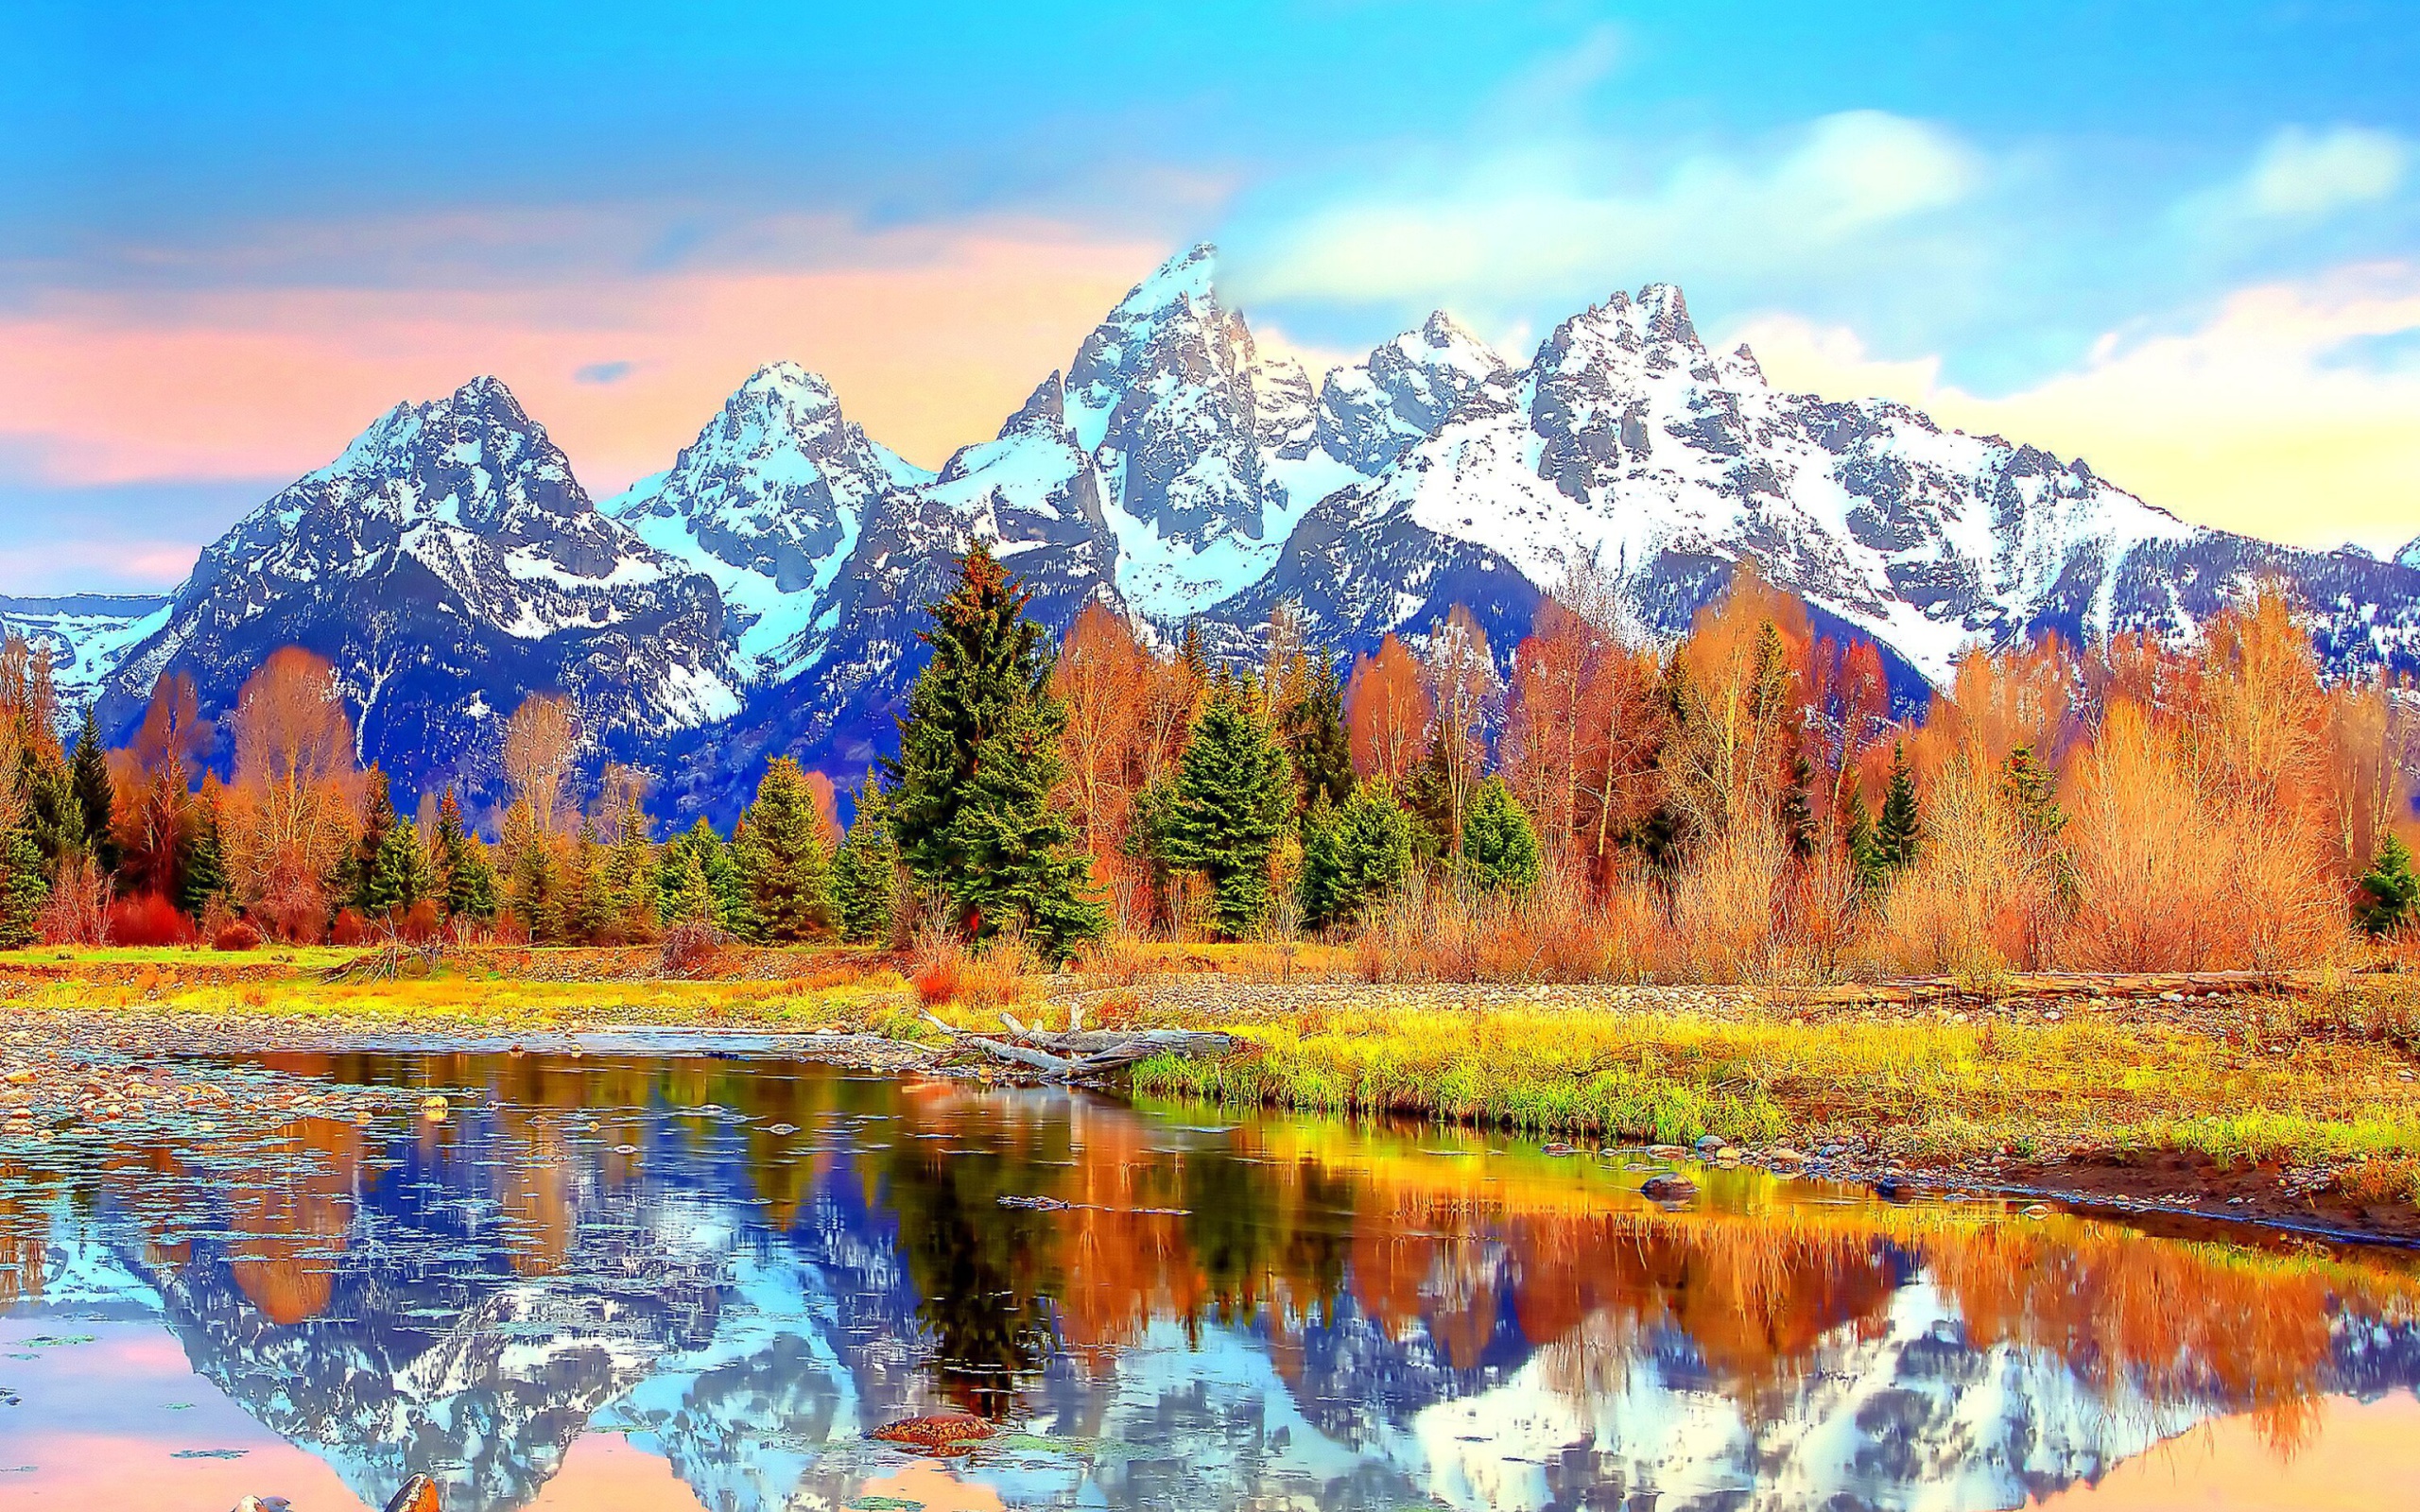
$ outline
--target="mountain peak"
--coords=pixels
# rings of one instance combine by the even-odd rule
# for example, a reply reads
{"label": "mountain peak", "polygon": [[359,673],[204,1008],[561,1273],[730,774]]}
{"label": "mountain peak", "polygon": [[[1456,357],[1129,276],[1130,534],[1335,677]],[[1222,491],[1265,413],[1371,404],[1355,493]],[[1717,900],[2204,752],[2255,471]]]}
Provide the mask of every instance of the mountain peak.
{"label": "mountain peak", "polygon": [[1703,349],[1691,320],[1683,291],[1675,284],[1661,282],[1645,284],[1634,301],[1646,321],[1646,333],[1651,339],[1672,341],[1696,350]]}
{"label": "mountain peak", "polygon": [[813,411],[838,408],[838,397],[825,377],[790,359],[777,359],[761,367],[746,380],[733,397],[762,394],[782,399],[793,408]]}
{"label": "mountain peak", "polygon": [[1128,294],[1112,316],[1147,316],[1167,309],[1182,301],[1201,303],[1215,301],[1214,282],[1218,253],[1215,245],[1202,241],[1173,254]]}

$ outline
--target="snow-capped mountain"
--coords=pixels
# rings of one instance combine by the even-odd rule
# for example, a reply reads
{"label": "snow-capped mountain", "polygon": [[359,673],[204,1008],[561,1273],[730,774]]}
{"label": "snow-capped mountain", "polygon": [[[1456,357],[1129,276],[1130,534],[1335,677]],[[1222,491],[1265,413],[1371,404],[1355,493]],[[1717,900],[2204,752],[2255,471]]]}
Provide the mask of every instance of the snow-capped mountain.
{"label": "snow-capped mountain", "polygon": [[87,593],[47,597],[0,596],[0,636],[18,635],[48,653],[62,723],[75,718],[130,647],[162,627],[170,600],[167,596]]}
{"label": "snow-capped mountain", "polygon": [[929,474],[866,436],[819,376],[785,361],[752,375],[665,472],[592,509],[562,455],[493,379],[382,419],[337,461],[271,500],[214,546],[170,605],[127,623],[80,622],[65,689],[98,685],[120,726],[161,669],[192,669],[215,712],[268,650],[300,643],[337,662],[370,754],[408,782],[460,769],[493,720],[530,690],[571,691],[606,741],[658,769],[669,806],[728,816],[773,753],[849,776],[883,748],[925,653],[915,637],[969,543],[984,540],[1026,579],[1036,617],[1056,631],[1097,598],[1167,637],[1192,620],[1216,653],[1246,657],[1277,603],[1299,602],[1316,637],[1350,653],[1394,630],[1418,638],[1458,603],[1478,612],[1500,658],[1511,655],[1540,600],[1583,562],[1610,575],[1639,627],[1676,635],[1744,561],[1807,601],[1820,629],[1878,642],[1905,697],[1945,679],[1960,651],[2055,632],[2079,641],[2132,629],[2181,640],[2258,576],[2299,593],[2331,668],[2420,664],[2420,557],[2303,552],[2187,524],[2072,462],[2023,444],[1949,430],[1894,402],[1829,400],[1773,388],[1748,350],[1709,351],[1676,287],[1654,284],[1564,320],[1519,368],[1443,314],[1315,380],[1292,357],[1266,354],[1217,289],[1213,249],[1183,250],[1136,286],[999,428]]}
{"label": "snow-capped mountain", "polygon": [[894,496],[932,481],[933,474],[906,461],[847,420],[826,381],[786,360],[767,366],[750,378],[667,471],[646,479],[598,507],[658,550],[714,579],[741,669],[759,679],[778,680],[799,670],[834,592],[836,576],[868,524]]}
{"label": "snow-capped mountain", "polygon": [[242,682],[278,647],[298,644],[333,662],[354,717],[359,749],[410,789],[465,769],[527,694],[562,690],[576,697],[591,730],[680,728],[727,716],[737,709],[736,677],[717,585],[595,509],[563,455],[497,380],[481,377],[438,402],[395,406],[331,462],[272,497],[204,551],[192,576],[101,682],[104,725],[123,728],[164,672],[190,673],[208,712],[229,709]]}
{"label": "snow-capped mountain", "polygon": [[2340,666],[2411,657],[2420,633],[2420,576],[2406,567],[2277,546],[2189,524],[2037,448],[1944,429],[1910,407],[1884,401],[1840,403],[1772,389],[1746,347],[1717,356],[1700,341],[1678,288],[1651,284],[1634,300],[1619,295],[1559,325],[1525,371],[1493,373],[1462,391],[1426,435],[1406,444],[1375,478],[1327,495],[1296,530],[1275,570],[1221,613],[1250,625],[1282,597],[1301,601],[1321,634],[1356,645],[1392,629],[1420,633],[1457,602],[1470,604],[1498,639],[1523,634],[1537,598],[1589,560],[1612,575],[1644,626],[1676,634],[1742,559],[1805,598],[1821,619],[1872,638],[1931,682],[1945,681],[1960,650],[2056,632],[2079,642],[2134,628],[2184,637],[2256,575],[2276,575],[2299,590],[2314,615],[2325,653]]}

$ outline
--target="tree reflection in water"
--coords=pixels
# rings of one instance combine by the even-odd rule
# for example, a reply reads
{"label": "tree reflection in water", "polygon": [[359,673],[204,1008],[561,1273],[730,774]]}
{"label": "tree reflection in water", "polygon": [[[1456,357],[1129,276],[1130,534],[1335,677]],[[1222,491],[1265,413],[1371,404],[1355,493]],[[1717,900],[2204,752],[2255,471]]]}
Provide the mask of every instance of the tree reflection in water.
{"label": "tree reflection in water", "polygon": [[1996,1203],[1891,1207],[1718,1171],[1692,1210],[1669,1213],[1639,1198],[1622,1160],[1554,1160],[1505,1140],[1275,1118],[1198,1126],[1196,1113],[725,1058],[366,1054],[278,1057],[294,1074],[471,1091],[448,1124],[388,1129],[309,1118],[217,1147],[138,1140],[0,1167],[0,1308],[153,1307],[195,1365],[263,1423],[326,1458],[369,1502],[412,1469],[438,1474],[455,1509],[525,1505],[582,1433],[614,1429],[664,1457],[709,1507],[841,1504],[899,1463],[863,1433],[913,1411],[971,1410],[1027,1435],[959,1472],[1098,1503],[1591,1505],[1652,1489],[1667,1508],[1760,1496],[1771,1505],[2008,1505],[2078,1481],[2210,1416],[2256,1412],[2277,1453],[2292,1453],[2325,1393],[2371,1394],[2420,1381],[2419,1286],[2402,1257],[2152,1238],[2103,1221],[2016,1219]]}

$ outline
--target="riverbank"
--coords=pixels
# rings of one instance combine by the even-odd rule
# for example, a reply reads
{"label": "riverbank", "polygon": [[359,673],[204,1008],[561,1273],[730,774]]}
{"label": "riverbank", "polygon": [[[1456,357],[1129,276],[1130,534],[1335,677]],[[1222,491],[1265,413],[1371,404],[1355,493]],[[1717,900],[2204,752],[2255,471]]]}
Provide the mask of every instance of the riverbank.
{"label": "riverbank", "polygon": [[[1134,1068],[1135,1092],[1357,1116],[1446,1119],[1505,1127],[1578,1146],[1720,1142],[1737,1159],[1935,1193],[2017,1191],[2203,1216],[2291,1222],[2383,1238],[2420,1239],[2420,985],[2401,977],[2347,977],[2290,985],[2183,984],[2152,995],[2118,996],[2071,980],[2006,997],[1937,990],[1768,992],[1724,988],[1372,984],[1347,978],[1340,954],[1243,947],[1138,951],[1103,969],[991,984],[987,1000],[936,1005],[953,1026],[998,1031],[1002,1010],[1032,1023],[1218,1031],[1236,1037],[1238,1051],[1217,1060],[1157,1057]],[[19,953],[0,956],[0,1006],[15,1012],[12,1045],[112,1037],[171,1048],[305,1048],[361,1034],[527,1036],[654,1025],[866,1037],[784,1044],[880,1069],[1017,1074],[942,1041],[896,961],[861,950],[726,951],[695,975],[667,974],[656,952],[493,949],[414,962],[334,951]]]}

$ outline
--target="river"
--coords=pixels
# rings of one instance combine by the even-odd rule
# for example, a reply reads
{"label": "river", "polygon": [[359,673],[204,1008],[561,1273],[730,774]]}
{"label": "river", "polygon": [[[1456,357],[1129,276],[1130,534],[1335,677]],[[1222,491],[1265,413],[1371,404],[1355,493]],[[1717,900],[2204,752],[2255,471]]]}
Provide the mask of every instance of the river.
{"label": "river", "polygon": [[[445,1116],[307,1117],[198,1140],[164,1131],[68,1141],[0,1165],[0,1506],[223,1512],[246,1493],[288,1497],[296,1512],[377,1508],[412,1471],[436,1477],[446,1511],[749,1512],[1033,1507],[1466,1509],[2380,1507],[2420,1505],[2420,1269],[2405,1251],[2342,1249],[2246,1228],[2164,1229],[1987,1200],[1883,1203],[1863,1191],[1709,1168],[1690,1202],[1659,1206],[1636,1189],[1665,1164],[1634,1151],[1562,1151],[1503,1135],[1363,1125],[845,1073],[754,1053],[444,1053],[403,1047],[264,1057],[288,1075],[442,1092]],[[900,1418],[973,1414],[996,1430],[968,1454],[923,1455],[868,1436]]]}

